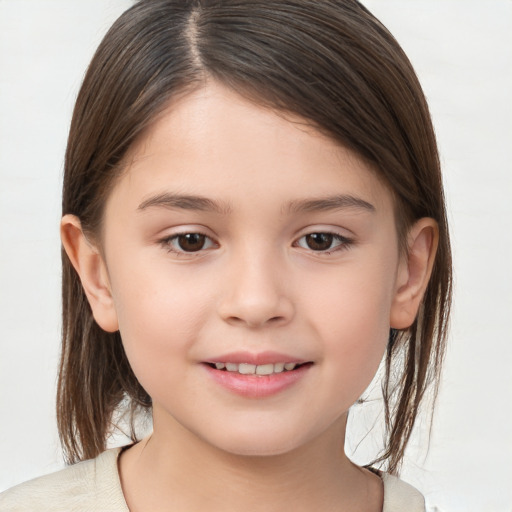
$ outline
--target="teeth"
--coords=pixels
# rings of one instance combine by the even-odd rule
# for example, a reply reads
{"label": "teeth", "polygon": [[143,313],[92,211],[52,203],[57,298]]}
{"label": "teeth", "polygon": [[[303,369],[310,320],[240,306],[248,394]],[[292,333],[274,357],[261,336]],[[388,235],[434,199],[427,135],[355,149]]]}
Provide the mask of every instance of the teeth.
{"label": "teeth", "polygon": [[256,368],[256,374],[259,375],[269,375],[273,373],[274,373],[274,365],[272,364],[268,364],[264,365],[258,365]]}
{"label": "teeth", "polygon": [[254,374],[256,371],[256,365],[249,364],[245,363],[240,363],[242,364],[239,364],[238,372],[245,375]]}
{"label": "teeth", "polygon": [[275,364],[274,365],[274,373],[280,373],[284,370],[285,364],[283,363],[277,363]]}
{"label": "teeth", "polygon": [[224,363],[218,362],[213,364],[215,364],[215,368],[219,370],[226,370],[230,372],[237,372],[243,375],[258,375],[260,376],[271,375],[275,373],[280,373],[284,371],[290,371],[295,369],[298,365],[297,363],[281,363],[257,365],[246,363]]}

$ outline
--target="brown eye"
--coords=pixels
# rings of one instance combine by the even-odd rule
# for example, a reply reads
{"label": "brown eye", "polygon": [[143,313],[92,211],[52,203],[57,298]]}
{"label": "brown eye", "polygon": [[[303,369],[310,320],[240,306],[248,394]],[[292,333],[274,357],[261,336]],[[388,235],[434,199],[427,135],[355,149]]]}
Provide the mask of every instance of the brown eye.
{"label": "brown eye", "polygon": [[334,240],[334,235],[329,233],[312,233],[305,236],[305,241],[308,248],[315,251],[325,251],[331,248]]}
{"label": "brown eye", "polygon": [[177,235],[176,240],[177,244],[182,251],[187,252],[194,252],[199,251],[204,248],[206,243],[207,237],[199,233],[186,233],[188,234]]}
{"label": "brown eye", "polygon": [[335,233],[323,232],[314,232],[303,236],[295,242],[296,246],[316,252],[329,254],[334,251],[348,248],[352,242],[350,239]]}
{"label": "brown eye", "polygon": [[165,238],[160,241],[160,243],[168,252],[173,253],[179,256],[180,255],[190,254],[191,256],[195,253],[202,253],[210,249],[218,248],[218,244],[208,236],[198,232],[186,232],[180,233]]}

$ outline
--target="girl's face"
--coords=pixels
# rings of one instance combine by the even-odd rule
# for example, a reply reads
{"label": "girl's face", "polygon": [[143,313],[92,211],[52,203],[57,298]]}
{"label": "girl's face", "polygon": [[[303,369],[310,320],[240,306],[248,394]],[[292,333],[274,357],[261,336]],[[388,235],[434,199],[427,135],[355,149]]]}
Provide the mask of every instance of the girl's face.
{"label": "girl's face", "polygon": [[155,435],[165,431],[175,435],[185,435],[235,454],[276,454],[292,450],[331,432],[342,435],[347,412],[373,378],[386,346],[394,304],[405,266],[399,255],[391,195],[372,170],[355,155],[296,119],[286,118],[247,101],[213,82],[199,91],[174,102],[130,152],[126,169],[107,202],[102,234],[107,287],[111,296],[111,314],[119,328],[132,369],[153,400]]}

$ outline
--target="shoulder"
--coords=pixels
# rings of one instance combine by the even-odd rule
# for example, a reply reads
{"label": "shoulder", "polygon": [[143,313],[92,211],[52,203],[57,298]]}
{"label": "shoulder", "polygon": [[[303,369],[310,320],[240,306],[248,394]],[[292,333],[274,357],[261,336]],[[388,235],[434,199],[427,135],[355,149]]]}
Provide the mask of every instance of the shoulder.
{"label": "shoulder", "polygon": [[423,495],[419,491],[409,484],[392,475],[385,473],[381,473],[381,477],[384,485],[384,501],[383,512],[425,512],[425,504]]}
{"label": "shoulder", "polygon": [[117,460],[120,449],[116,448],[103,453],[96,458],[76,464],[55,473],[43,476],[11,488],[0,495],[0,511],[5,512],[32,512],[36,510],[40,512],[77,512],[97,510],[104,512],[128,512],[121,488],[117,466]]}

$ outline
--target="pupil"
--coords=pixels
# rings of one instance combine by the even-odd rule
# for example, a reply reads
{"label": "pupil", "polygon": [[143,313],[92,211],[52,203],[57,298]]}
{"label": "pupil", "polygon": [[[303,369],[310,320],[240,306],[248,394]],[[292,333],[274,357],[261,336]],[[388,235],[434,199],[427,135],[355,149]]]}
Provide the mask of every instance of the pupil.
{"label": "pupil", "polygon": [[313,233],[306,236],[307,245],[310,249],[320,251],[329,249],[331,247],[333,240],[333,235],[328,233]]}
{"label": "pupil", "polygon": [[198,233],[188,233],[190,234],[179,235],[178,242],[181,249],[187,252],[193,252],[201,250],[205,244],[205,236]]}

